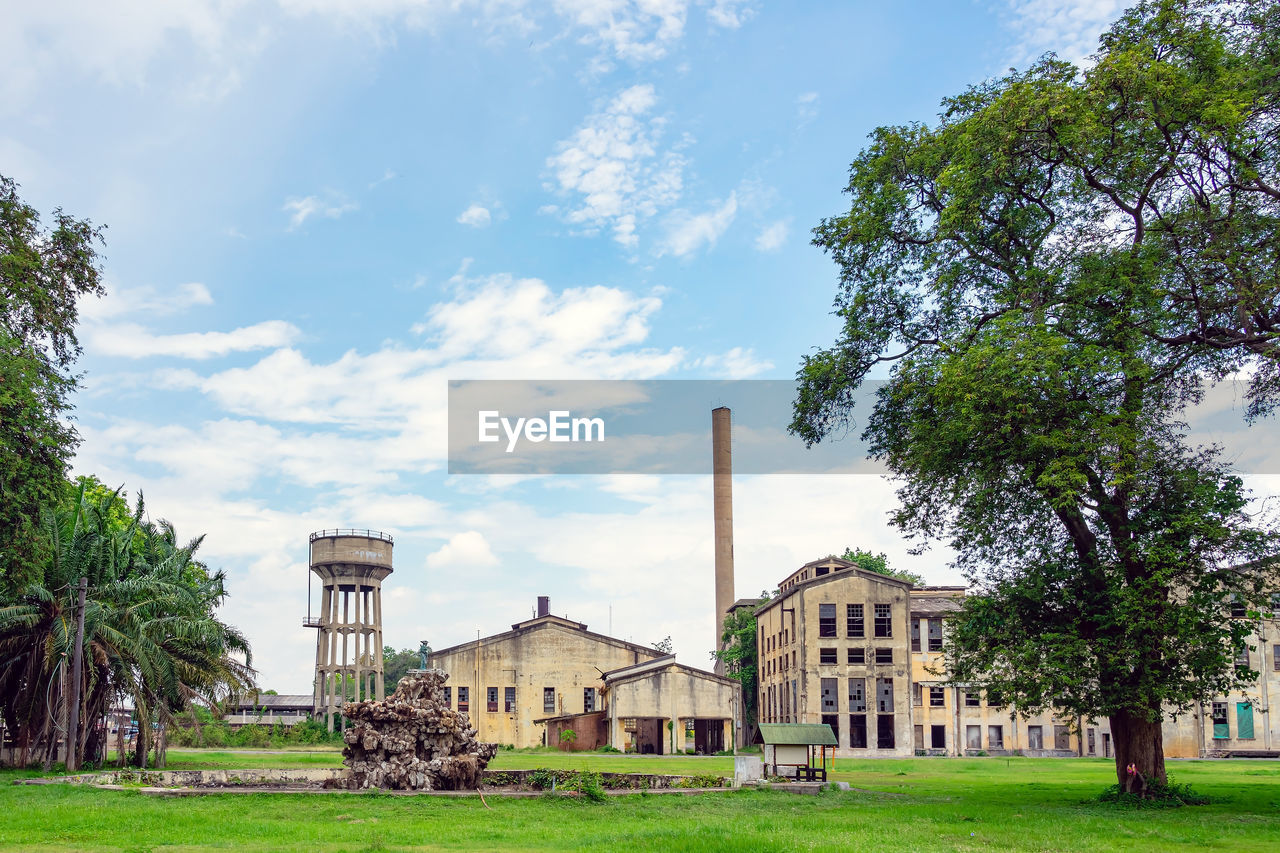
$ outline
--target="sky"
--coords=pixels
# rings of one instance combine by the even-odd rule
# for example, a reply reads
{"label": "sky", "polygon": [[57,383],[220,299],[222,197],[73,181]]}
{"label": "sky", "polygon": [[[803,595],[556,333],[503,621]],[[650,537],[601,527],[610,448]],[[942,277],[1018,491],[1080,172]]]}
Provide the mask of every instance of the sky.
{"label": "sky", "polygon": [[[1114,0],[768,3],[751,0],[182,0],[0,0],[0,173],[19,181],[23,198],[48,216],[55,207],[106,225],[106,297],[81,306],[84,383],[75,400],[80,443],[74,469],[144,497],[152,514],[174,522],[181,538],[205,534],[200,557],[229,575],[223,617],[249,635],[263,690],[310,692],[316,633],[301,624],[308,611],[308,534],[327,527],[377,528],[395,536],[395,571],[384,584],[384,642],[397,648],[446,647],[529,618],[537,595],[550,595],[552,612],[641,644],[671,638],[681,661],[706,668],[714,637],[711,481],[709,475],[490,476],[447,473],[447,382],[462,379],[791,379],[803,353],[834,340],[835,267],[809,240],[821,218],[841,213],[848,166],[876,126],[934,119],[941,99],[1048,51],[1081,60],[1122,5]],[[856,546],[885,554],[935,584],[963,582],[939,547],[917,555],[888,522],[893,484],[865,475],[743,475],[734,482],[736,595],[770,589],[802,563]]]}

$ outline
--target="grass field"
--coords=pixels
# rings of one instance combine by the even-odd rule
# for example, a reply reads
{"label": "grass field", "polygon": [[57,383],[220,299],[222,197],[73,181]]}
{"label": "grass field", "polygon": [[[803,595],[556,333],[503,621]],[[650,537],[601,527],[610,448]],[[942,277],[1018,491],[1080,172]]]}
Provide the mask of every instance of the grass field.
{"label": "grass field", "polygon": [[[481,800],[372,795],[217,795],[173,799],[65,786],[0,786],[0,850],[178,851],[216,849],[265,851],[486,850],[682,851],[907,850],[1149,851],[1178,850],[1280,851],[1280,763],[1269,761],[1171,761],[1172,776],[1215,798],[1212,805],[1164,810],[1133,810],[1097,803],[1096,796],[1114,777],[1108,760],[981,759],[840,760],[834,777],[863,790],[803,796],[767,790],[691,796],[637,795],[613,798],[601,804],[554,798]],[[491,765],[496,769],[555,767],[659,773],[728,773],[733,759],[506,752]],[[240,753],[173,750],[171,767],[339,766],[337,752]],[[25,774],[0,773],[4,784]]]}

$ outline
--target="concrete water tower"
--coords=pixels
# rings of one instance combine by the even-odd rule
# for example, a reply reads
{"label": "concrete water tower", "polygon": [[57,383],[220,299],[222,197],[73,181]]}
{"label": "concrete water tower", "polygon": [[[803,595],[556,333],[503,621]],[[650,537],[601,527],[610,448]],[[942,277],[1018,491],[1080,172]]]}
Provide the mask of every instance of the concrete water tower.
{"label": "concrete water tower", "polygon": [[334,727],[334,717],[343,703],[352,699],[369,698],[384,699],[381,582],[393,572],[392,557],[393,541],[391,535],[371,530],[323,530],[310,535],[310,570],[320,579],[322,586],[320,616],[306,618],[304,625],[318,629],[313,713],[326,715],[330,732]]}

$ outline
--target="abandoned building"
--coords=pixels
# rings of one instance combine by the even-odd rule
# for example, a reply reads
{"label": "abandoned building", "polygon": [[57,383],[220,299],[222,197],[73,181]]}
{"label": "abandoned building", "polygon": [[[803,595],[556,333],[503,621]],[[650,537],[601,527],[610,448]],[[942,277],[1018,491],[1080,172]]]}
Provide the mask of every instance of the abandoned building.
{"label": "abandoned building", "polygon": [[[1108,720],[1060,720],[1047,713],[1023,719],[993,695],[945,682],[942,654],[946,618],[961,605],[964,587],[921,587],[861,569],[851,562],[832,557],[806,564],[783,580],[777,597],[758,606],[759,706],[761,723],[827,723],[836,735],[839,756],[1020,754],[1038,756],[1111,756],[1111,737]],[[1280,727],[1269,718],[1270,694],[1280,689],[1280,600],[1276,598],[1272,615],[1248,644],[1256,650],[1243,654],[1238,664],[1259,671],[1260,677],[1250,691],[1224,696],[1164,724],[1164,753],[1171,758],[1280,754]],[[1243,608],[1236,608],[1231,615],[1244,618]]]}
{"label": "abandoned building", "polygon": [[249,724],[291,726],[312,717],[314,710],[314,694],[277,694],[259,693],[243,697],[230,707],[223,717],[224,721],[234,729]]}
{"label": "abandoned building", "polygon": [[575,733],[573,747],[581,749],[609,745],[622,750],[669,753],[679,731],[678,750],[684,751],[683,726],[689,725],[704,750],[731,749],[736,732],[739,689],[737,681],[679,664],[659,650],[589,631],[585,624],[550,614],[549,597],[539,596],[535,617],[512,625],[512,630],[430,653],[427,666],[450,672],[444,700],[451,709],[468,712],[480,740],[517,746],[560,745],[560,733],[568,729]]}

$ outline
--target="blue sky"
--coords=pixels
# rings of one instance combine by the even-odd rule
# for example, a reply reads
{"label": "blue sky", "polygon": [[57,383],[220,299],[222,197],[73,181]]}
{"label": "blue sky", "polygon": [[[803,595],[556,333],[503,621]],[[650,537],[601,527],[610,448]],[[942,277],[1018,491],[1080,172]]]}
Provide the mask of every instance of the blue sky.
{"label": "blue sky", "polygon": [[[709,477],[451,477],[444,471],[447,379],[789,378],[805,350],[831,341],[835,267],[807,241],[820,218],[840,212],[846,169],[875,125],[933,119],[940,99],[1048,50],[1082,58],[1121,4],[1112,0],[771,4],[722,0],[561,0],[555,3],[406,0],[130,0],[99,2],[8,3],[0,42],[0,172],[19,181],[24,197],[47,214],[55,206],[108,225],[105,268],[111,295],[83,308],[84,388],[76,400],[82,442],[75,468],[138,492],[185,535],[207,533],[202,555],[231,575],[226,617],[249,633],[266,689],[309,691],[315,636],[305,628],[307,533],[330,526],[377,527],[396,535],[396,570],[385,586],[385,638],[393,646],[450,645],[526,618],[538,594],[550,594],[553,611],[646,644],[670,635],[683,661],[705,666],[713,632],[711,491]],[[893,488],[876,477],[742,477],[735,485],[737,591],[742,597],[772,586],[801,563],[856,544],[883,552],[935,583],[957,582],[940,550],[913,557],[885,520]]]}

